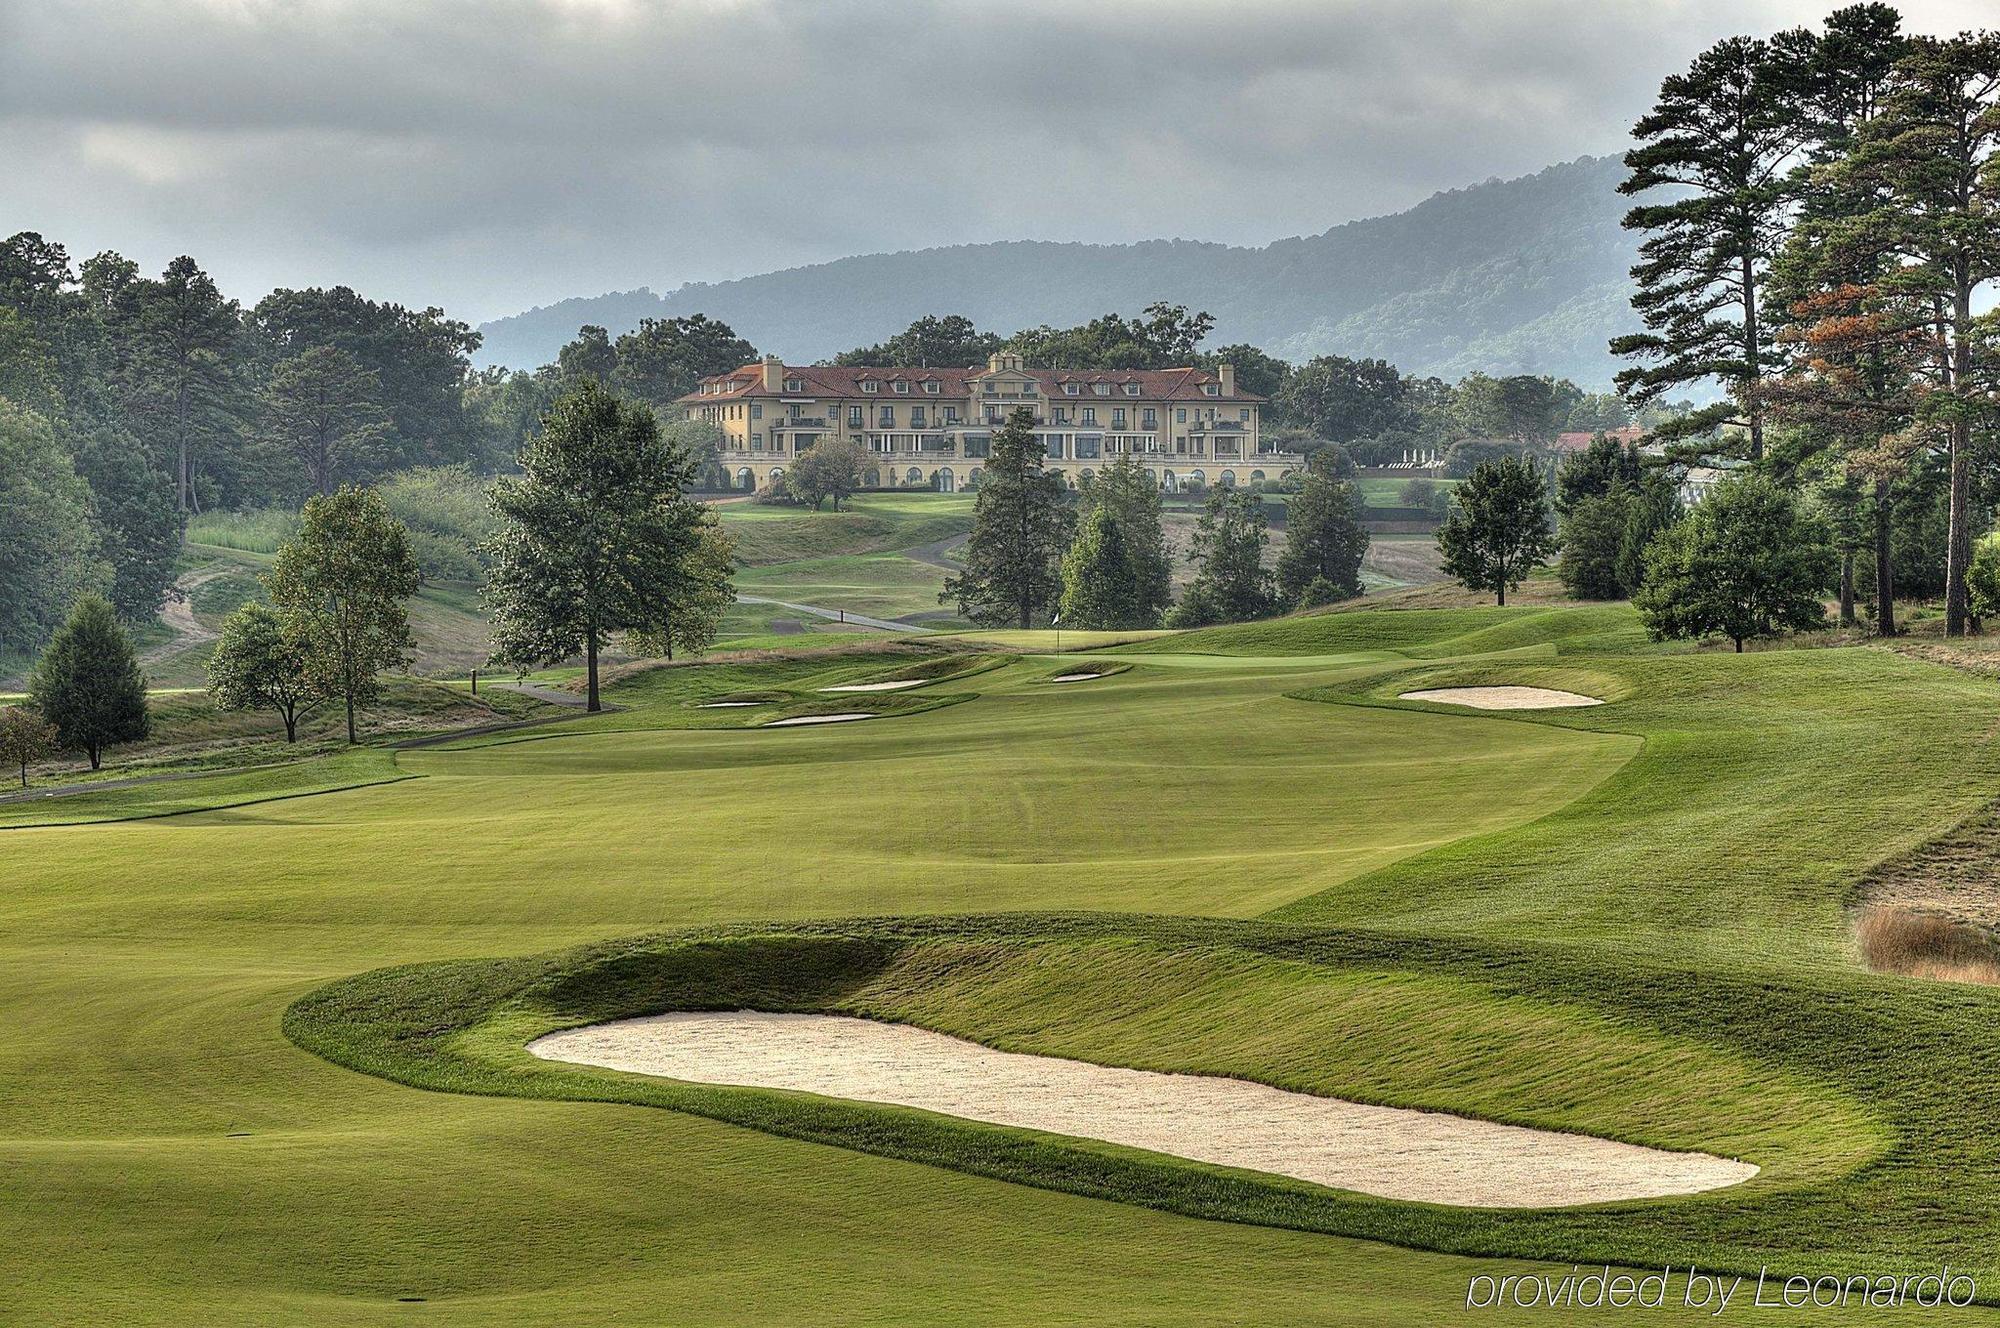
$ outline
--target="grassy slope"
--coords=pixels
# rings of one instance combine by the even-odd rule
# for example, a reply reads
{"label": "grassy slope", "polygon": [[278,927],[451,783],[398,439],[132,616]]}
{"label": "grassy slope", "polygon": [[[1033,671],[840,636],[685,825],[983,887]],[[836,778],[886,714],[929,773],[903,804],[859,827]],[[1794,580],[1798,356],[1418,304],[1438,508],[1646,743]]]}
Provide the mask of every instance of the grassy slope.
{"label": "grassy slope", "polygon": [[[696,695],[821,677],[807,668],[658,671],[630,683],[629,731],[409,754],[404,784],[167,821],[10,835],[8,924],[0,948],[0,1305],[10,1323],[97,1317],[374,1323],[403,1295],[430,1295],[426,1317],[465,1322],[656,1322],[663,1294],[683,1321],[1404,1322],[1442,1318],[1483,1263],[1323,1236],[1187,1220],[633,1108],[415,1093],[304,1057],[275,1030],[284,1004],[327,980],[378,964],[513,953],[699,921],[1047,907],[1246,913],[1282,906],[1311,926],[1343,924],[1310,954],[1212,954],[1133,966],[1053,961],[954,985],[943,966],[883,973],[854,1008],[1143,1064],[1195,1059],[1256,1074],[1324,1055],[1322,1086],[1511,1116],[1548,1100],[1536,1059],[1561,1060],[1583,1096],[1549,1109],[1614,1116],[1650,1102],[1672,1115],[1673,1095],[1622,1090],[1612,1067],[1673,1067],[1671,1044],[1741,1111],[1705,1127],[1776,1129],[1801,1167],[1842,1146],[1850,1099],[1938,1157],[1877,1168],[1880,1239],[1990,1250],[1988,1201],[1975,1185],[1914,1221],[1906,1205],[1985,1160],[1978,1112],[1954,1126],[1943,1103],[1966,1079],[1898,1072],[1894,1033],[1918,1032],[1904,1056],[1984,1053],[1989,997],[1856,975],[1839,958],[1840,883],[1868,860],[1938,828],[1986,796],[1982,683],[1861,650],[1723,659],[1590,654],[1630,640],[1614,613],[1548,620],[1523,612],[1334,615],[1127,651],[1130,671],[1071,689],[1041,686],[1047,660],[937,685],[978,701],[886,722],[784,733],[672,732]],[[1496,665],[1451,663],[1458,640],[1513,650],[1508,677],[1624,688],[1618,704],[1553,723],[1437,714],[1375,700],[1404,681],[1476,680]],[[1835,722],[1859,676],[1883,719],[1932,718],[1897,763],[1869,726]],[[1661,1226],[1731,1219],[1727,1200],[1650,1206]],[[1736,840],[1709,792],[1737,811],[1783,799]],[[1741,873],[1741,847],[1786,822],[1832,833],[1780,835]],[[1846,1035],[1863,1053],[1845,1085],[1822,1082]],[[165,880],[152,867],[167,855],[201,867]],[[1811,718],[1796,746],[1782,741],[1792,709]],[[1345,1031],[1353,1055],[1297,1030]],[[1371,699],[1359,707],[1285,698],[1285,693]],[[1546,852],[1556,882],[1523,871]],[[1832,1104],[1803,1122],[1788,1103]],[[1269,1021],[1240,1040],[1246,1008]],[[1589,1215],[1567,1227],[1587,1249]]]}

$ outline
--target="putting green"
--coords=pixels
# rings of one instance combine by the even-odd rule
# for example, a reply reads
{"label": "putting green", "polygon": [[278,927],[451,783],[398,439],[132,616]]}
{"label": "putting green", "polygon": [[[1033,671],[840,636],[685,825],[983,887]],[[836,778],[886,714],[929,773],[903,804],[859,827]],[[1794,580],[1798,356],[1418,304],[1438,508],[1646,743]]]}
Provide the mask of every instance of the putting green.
{"label": "putting green", "polygon": [[[878,982],[866,998],[959,1034],[1019,1033],[1114,1061],[1196,1057],[1263,1075],[1300,1028],[1344,1089],[1501,1117],[1543,1110],[1612,1120],[1613,1135],[1779,1128],[1758,1221],[1777,1221],[1798,1191],[1836,1195],[1854,1161],[1894,1139],[1939,1154],[1929,1172],[1899,1153],[1874,1178],[1939,1196],[1938,1168],[1983,1162],[1984,1115],[1926,1116],[1935,1094],[1968,1101],[1961,1078],[1915,1085],[1894,1060],[1954,1039],[1983,1055],[1993,1002],[1933,998],[1839,966],[1842,873],[1932,832],[1982,799],[1976,681],[1868,651],[1698,660],[1598,658],[1588,651],[1631,636],[1614,614],[1468,614],[1447,622],[1350,613],[1175,653],[1166,639],[1119,651],[1134,667],[1085,687],[1046,687],[1051,661],[1026,660],[948,684],[973,700],[829,729],[744,733],[766,710],[695,712],[698,699],[884,673],[880,661],[666,670],[616,690],[629,712],[396,758],[402,782],[129,823],[7,830],[0,958],[0,1319],[182,1323],[659,1323],[877,1322],[1434,1322],[1462,1304],[1471,1274],[1535,1269],[1275,1227],[1211,1221],[791,1138],[646,1105],[425,1092],[330,1063],[285,1040],[279,1019],[298,998],[380,965],[467,961],[425,979],[446,1002],[479,994],[484,961],[698,923],[1060,909],[1245,917],[1282,908],[1308,926],[1270,928],[1260,945],[1322,945],[1334,972],[1302,979],[1226,953],[1201,966],[1109,966],[1098,953],[987,985]],[[1528,719],[1436,714],[1392,702],[1393,690],[1494,681],[1459,643],[1507,652],[1508,677],[1624,700],[1590,713]],[[1618,1070],[1688,1056],[1690,1109],[1716,1087],[1738,1095],[1720,1119],[1638,1122]],[[1351,1227],[1413,1244],[1514,1247],[1527,1228],[1434,1227],[1422,1209],[1376,1203]],[[1642,1206],[1659,1241],[1753,1241],[1733,1202],[1715,1197]],[[1992,1220],[1978,1188],[1879,1234],[1905,1251],[1985,1234]],[[1546,1258],[1602,1247],[1602,1214],[1547,1229]],[[1861,1040],[1847,1080],[1817,1081],[1831,1021]],[[1892,720],[1918,726],[1911,746],[1868,738]],[[1176,995],[1147,984],[1146,972],[1192,976]],[[1072,924],[1038,915],[1016,921],[1041,937]],[[1710,874],[1663,898],[1662,883],[1691,868]],[[1177,953],[1214,939],[1165,934]]]}

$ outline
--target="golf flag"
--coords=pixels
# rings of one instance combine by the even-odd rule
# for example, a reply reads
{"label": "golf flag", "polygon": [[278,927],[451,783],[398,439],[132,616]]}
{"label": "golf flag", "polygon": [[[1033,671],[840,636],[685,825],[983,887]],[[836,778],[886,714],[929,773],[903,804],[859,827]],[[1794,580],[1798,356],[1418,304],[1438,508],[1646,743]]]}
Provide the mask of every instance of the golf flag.
{"label": "golf flag", "polygon": [[1057,614],[1053,615],[1051,620],[1052,626],[1060,623],[1060,616],[1058,612]]}

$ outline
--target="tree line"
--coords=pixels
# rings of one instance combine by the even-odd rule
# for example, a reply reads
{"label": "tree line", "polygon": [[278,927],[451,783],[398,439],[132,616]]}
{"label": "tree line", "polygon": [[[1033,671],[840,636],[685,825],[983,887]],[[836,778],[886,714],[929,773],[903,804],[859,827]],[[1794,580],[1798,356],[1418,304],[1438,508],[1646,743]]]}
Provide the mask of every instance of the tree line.
{"label": "tree line", "polygon": [[[483,588],[492,623],[492,661],[521,672],[582,658],[587,709],[600,710],[600,658],[614,637],[641,653],[667,656],[706,649],[732,599],[733,548],[712,511],[692,495],[695,461],[689,450],[661,429],[651,407],[585,378],[556,398],[489,499],[495,532],[483,552],[491,568]],[[246,603],[223,622],[208,668],[209,695],[222,710],[269,710],[296,743],[301,722],[328,705],[341,709],[347,742],[358,743],[360,711],[380,698],[384,672],[406,667],[413,642],[407,607],[423,581],[410,530],[373,489],[347,485],[306,499],[295,535],[283,543],[262,579],[269,602]],[[97,770],[107,747],[143,740],[151,730],[145,680],[130,634],[107,599],[87,592],[76,599],[30,671],[27,704],[0,708],[0,758],[17,767],[24,786],[31,763],[58,751],[80,751]]]}
{"label": "tree line", "polygon": [[964,547],[963,570],[947,579],[939,599],[978,624],[1026,629],[1044,621],[1078,629],[1122,630],[1197,626],[1265,617],[1288,609],[1320,606],[1362,594],[1360,570],[1368,545],[1357,489],[1340,471],[1338,452],[1315,457],[1288,500],[1284,544],[1274,570],[1264,566],[1270,538],[1262,495],[1219,487],[1210,494],[1192,537],[1193,577],[1176,603],[1173,596],[1172,552],[1163,528],[1161,487],[1145,467],[1128,455],[1094,471],[1073,499],[1061,474],[1046,467],[1029,408],[1014,411],[995,435],[975,501],[973,529]]}

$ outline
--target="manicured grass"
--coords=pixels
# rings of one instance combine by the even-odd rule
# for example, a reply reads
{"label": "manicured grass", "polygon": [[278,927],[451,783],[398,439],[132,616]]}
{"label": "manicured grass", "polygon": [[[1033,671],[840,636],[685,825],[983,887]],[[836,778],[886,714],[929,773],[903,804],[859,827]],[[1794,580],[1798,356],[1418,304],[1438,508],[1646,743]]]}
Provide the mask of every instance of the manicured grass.
{"label": "manicured grass", "polygon": [[[1659,652],[1617,608],[1351,611],[1127,644],[1064,643],[1131,667],[1093,683],[1050,687],[1047,657],[869,699],[945,706],[852,725],[756,733],[691,703],[751,690],[790,696],[934,659],[911,646],[637,672],[609,689],[625,713],[396,756],[401,783],[124,824],[8,831],[0,949],[0,1317],[12,1322],[682,1323],[1420,1323],[1454,1317],[1470,1274],[1535,1271],[1516,1256],[1793,1262],[1906,1270],[1943,1258],[1989,1273],[2000,1225],[1997,993],[1865,975],[1848,959],[1841,905],[1866,866],[1941,831],[1992,796],[1991,682],[1869,648],[1728,655]],[[786,1004],[907,1019],[996,1043],[1133,1064],[1226,1072],[1363,1098],[1745,1153],[1768,1171],[1735,1192],[1559,1213],[1459,1212],[1393,1204],[902,1112],[531,1065],[518,1046],[536,1028],[684,1002]],[[1410,687],[1505,681],[1587,690],[1612,702],[1591,710],[1483,717],[1394,701]],[[279,1020],[302,997],[290,1027],[306,1045],[391,1078],[356,1074],[285,1041]],[[1504,1258],[1469,1258],[1287,1228],[1309,1227]],[[1540,1309],[1497,1321],[1586,1322]]]}
{"label": "manicured grass", "polygon": [[838,514],[830,510],[815,512],[795,507],[734,502],[716,508],[726,529],[736,541],[738,561],[749,567],[908,549],[970,531],[974,496],[957,494],[887,493],[855,495]]}
{"label": "manicured grass", "polygon": [[742,593],[829,608],[840,608],[882,619],[945,611],[938,598],[948,574],[943,568],[892,553],[821,558],[739,569],[735,587]]}

